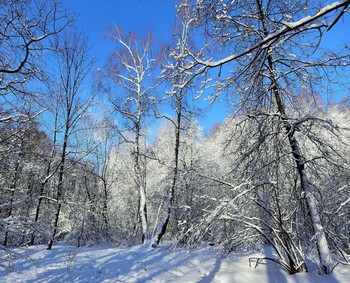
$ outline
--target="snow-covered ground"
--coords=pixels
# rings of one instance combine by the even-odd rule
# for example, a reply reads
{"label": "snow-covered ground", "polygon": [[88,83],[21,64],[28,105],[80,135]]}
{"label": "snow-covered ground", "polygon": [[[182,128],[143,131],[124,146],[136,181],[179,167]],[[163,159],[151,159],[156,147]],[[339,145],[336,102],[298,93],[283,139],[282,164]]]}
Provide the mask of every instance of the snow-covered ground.
{"label": "snow-covered ground", "polygon": [[16,283],[21,282],[90,282],[186,282],[214,282],[223,283],[227,282],[252,283],[272,282],[279,283],[343,283],[350,282],[350,266],[340,266],[336,268],[332,275],[320,276],[317,272],[317,266],[313,265],[309,266],[311,268],[310,272],[291,276],[280,267],[271,262],[259,264],[257,268],[249,267],[249,257],[264,256],[264,254],[254,254],[250,253],[244,254],[223,256],[217,255],[212,247],[203,247],[192,251],[188,249],[180,248],[173,250],[166,246],[153,249],[146,246],[137,246],[124,249],[100,247],[86,248],[79,248],[63,245],[56,245],[51,251],[47,251],[45,246],[38,246],[12,250],[10,254],[1,253],[0,264],[11,263],[9,268],[0,267],[0,282]]}

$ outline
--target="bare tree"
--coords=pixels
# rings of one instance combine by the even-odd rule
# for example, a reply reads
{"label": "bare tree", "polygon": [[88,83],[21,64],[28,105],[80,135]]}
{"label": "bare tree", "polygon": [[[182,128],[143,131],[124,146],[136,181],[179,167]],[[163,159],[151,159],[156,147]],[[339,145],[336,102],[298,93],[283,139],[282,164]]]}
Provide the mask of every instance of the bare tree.
{"label": "bare tree", "polygon": [[53,107],[58,107],[60,123],[55,131],[59,129],[60,133],[58,139],[61,144],[58,170],[57,172],[58,176],[56,193],[56,211],[53,223],[53,229],[52,236],[48,244],[48,249],[51,249],[56,235],[58,231],[58,226],[61,209],[64,199],[64,175],[67,169],[66,164],[67,156],[71,153],[70,149],[70,143],[76,135],[77,128],[82,117],[87,111],[91,105],[95,94],[87,95],[85,92],[82,96],[82,91],[87,77],[94,63],[94,59],[89,56],[89,48],[87,39],[79,32],[73,31],[72,33],[64,35],[62,39],[59,38],[57,44],[57,64],[59,79],[58,89],[56,95],[56,105]]}
{"label": "bare tree", "polygon": [[[49,199],[45,192],[45,188],[50,180],[54,177],[58,170],[59,166],[56,161],[57,161],[58,148],[59,144],[58,137],[59,129],[58,125],[59,121],[59,111],[58,102],[55,106],[55,100],[53,107],[52,111],[53,117],[53,129],[51,139],[51,148],[50,153],[46,156],[42,165],[45,169],[44,168],[45,172],[41,178],[40,177],[39,193],[35,210],[34,223],[38,223],[42,208],[43,202],[45,199]],[[35,244],[35,231],[32,235],[30,244],[33,245]]]}
{"label": "bare tree", "polygon": [[[43,132],[39,131],[39,123],[33,119],[29,114],[28,122],[17,125],[10,123],[11,126],[2,125],[0,132],[0,141],[1,139],[0,153],[2,157],[0,164],[0,184],[2,188],[0,210],[0,221],[3,226],[2,233],[4,233],[4,247],[8,244],[18,245],[27,244],[27,235],[36,228],[30,220],[30,213],[34,200],[37,196],[36,189],[38,184],[37,180],[41,177],[42,169],[39,165],[43,160],[49,148],[47,141],[47,137]],[[15,126],[20,128],[14,129]],[[6,135],[11,132],[10,136]]]}
{"label": "bare tree", "polygon": [[[44,55],[51,53],[51,39],[62,32],[70,22],[69,16],[62,8],[59,2],[55,1],[37,0],[11,1],[5,0],[1,1],[0,18],[1,31],[0,34],[0,104],[5,106],[6,112],[2,107],[0,110],[0,123],[6,127],[6,125],[12,125],[13,132],[7,132],[8,136],[0,140],[1,147],[1,151],[6,151],[16,144],[15,140],[21,136],[26,132],[25,128],[29,125],[34,123],[38,115],[42,113],[42,108],[38,105],[40,93],[39,88],[40,82],[45,80],[45,71]],[[17,169],[26,168],[31,165],[19,164],[16,171],[20,173]],[[8,145],[6,140],[12,140],[14,143],[6,148],[2,146]],[[30,190],[35,189],[35,186],[31,180]],[[23,146],[27,146],[26,140]],[[36,148],[32,148],[33,154]]]}
{"label": "bare tree", "polygon": [[[102,207],[102,211],[97,211],[100,215],[102,219],[101,224],[102,227],[100,231],[106,239],[111,236],[111,228],[112,226],[109,219],[109,212],[111,209],[109,205],[111,198],[111,193],[112,189],[116,184],[118,179],[118,175],[114,167],[111,159],[119,142],[118,135],[115,130],[115,126],[112,121],[105,117],[100,121],[89,119],[85,122],[87,126],[86,133],[86,139],[89,148],[91,148],[89,156],[95,166],[92,169],[90,173],[97,178],[98,189],[100,196],[99,201],[101,202],[100,207]],[[97,210],[97,207],[91,207],[91,212]],[[90,202],[92,206],[94,204]],[[89,200],[91,197],[88,196]]]}
{"label": "bare tree", "polygon": [[180,146],[181,133],[185,124],[183,120],[186,118],[186,114],[190,114],[188,109],[185,108],[186,96],[188,90],[192,85],[188,80],[192,74],[183,72],[186,65],[184,58],[189,39],[189,30],[191,22],[190,13],[187,6],[183,5],[179,11],[179,15],[178,16],[180,24],[179,30],[177,36],[177,41],[175,44],[175,49],[169,51],[169,57],[163,66],[163,73],[162,78],[170,85],[171,89],[168,93],[168,97],[166,97],[166,101],[170,101],[171,105],[175,112],[175,117],[172,119],[164,115],[160,116],[167,119],[174,126],[174,143],[173,162],[171,176],[171,182],[170,186],[167,190],[165,209],[163,217],[160,223],[158,223],[152,237],[151,244],[152,247],[156,247],[166,232],[174,202],[176,189],[179,179],[179,168]]}
{"label": "bare tree", "polygon": [[[330,273],[332,268],[331,255],[325,232],[317,206],[314,189],[310,182],[303,151],[298,141],[296,124],[292,123],[292,118],[287,112],[287,106],[293,106],[292,98],[302,87],[313,93],[320,89],[325,77],[331,77],[331,68],[341,68],[348,59],[348,54],[330,54],[318,60],[313,58],[320,41],[310,42],[311,35],[321,40],[323,32],[327,27],[326,21],[331,14],[336,19],[329,24],[330,28],[345,11],[350,1],[336,2],[324,7],[320,6],[316,9],[311,10],[308,1],[289,2],[255,1],[199,1],[194,1],[193,10],[193,27],[198,27],[197,31],[205,33],[207,40],[205,46],[198,51],[186,50],[184,58],[190,57],[194,59],[184,67],[185,72],[195,69],[195,76],[202,75],[205,81],[204,86],[212,85],[215,89],[213,99],[224,92],[230,91],[238,109],[248,113],[275,112],[279,115],[299,177],[300,186],[307,205],[317,245],[322,270],[326,273]],[[223,58],[215,59],[221,54],[229,54]],[[342,9],[335,17],[332,12]],[[214,77],[214,68],[220,69]],[[297,125],[302,128],[302,121]],[[190,5],[185,0],[184,5]]]}
{"label": "bare tree", "polygon": [[18,0],[14,1],[4,0],[1,4],[0,20],[1,24],[0,45],[0,88],[2,96],[11,93],[21,93],[25,92],[24,85],[34,78],[39,78],[43,75],[41,67],[41,59],[44,51],[50,48],[49,39],[63,30],[69,22],[67,18],[67,14],[62,11],[57,1],[27,0],[22,1]]}
{"label": "bare tree", "polygon": [[122,118],[125,124],[124,130],[120,125],[118,131],[125,140],[133,144],[134,171],[134,181],[138,191],[139,197],[138,213],[141,221],[142,235],[142,244],[148,236],[147,203],[146,182],[145,169],[146,155],[144,143],[146,142],[145,136],[146,132],[145,124],[148,113],[153,102],[151,95],[153,88],[150,76],[155,64],[155,60],[151,56],[151,45],[153,41],[153,37],[149,34],[144,38],[137,38],[135,34],[124,35],[117,26],[111,34],[116,43],[116,50],[111,54],[108,70],[110,77],[116,84],[116,94],[112,96],[111,101],[116,111]]}

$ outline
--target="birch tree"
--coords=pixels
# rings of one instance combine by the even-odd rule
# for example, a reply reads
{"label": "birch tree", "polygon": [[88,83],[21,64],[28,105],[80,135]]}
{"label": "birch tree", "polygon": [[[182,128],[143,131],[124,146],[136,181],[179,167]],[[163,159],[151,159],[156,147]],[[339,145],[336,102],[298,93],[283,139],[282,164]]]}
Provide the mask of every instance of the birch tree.
{"label": "birch tree", "polygon": [[117,26],[111,35],[116,44],[116,50],[111,54],[107,68],[111,79],[115,84],[115,89],[116,93],[112,95],[111,101],[117,113],[124,123],[124,126],[118,126],[118,133],[128,142],[132,143],[133,149],[132,153],[134,161],[134,180],[139,196],[138,213],[141,224],[141,238],[143,244],[149,233],[147,214],[147,196],[145,168],[146,156],[145,148],[146,136],[146,118],[153,103],[151,98],[152,88],[151,74],[154,69],[155,61],[151,55],[153,38],[150,34],[145,37],[137,38],[135,34],[124,35]]}

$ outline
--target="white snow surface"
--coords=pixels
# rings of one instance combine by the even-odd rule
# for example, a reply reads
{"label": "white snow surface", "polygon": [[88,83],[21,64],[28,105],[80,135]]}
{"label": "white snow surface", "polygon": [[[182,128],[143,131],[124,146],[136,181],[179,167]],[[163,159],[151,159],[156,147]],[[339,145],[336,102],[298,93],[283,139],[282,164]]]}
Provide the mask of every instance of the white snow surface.
{"label": "white snow surface", "polygon": [[109,247],[78,248],[65,245],[57,245],[50,251],[46,250],[46,246],[36,246],[23,249],[13,249],[10,254],[0,251],[0,264],[10,263],[10,267],[0,266],[0,282],[9,282],[13,283],[24,282],[90,282],[180,282],[188,283],[192,282],[245,283],[261,283],[265,282],[272,283],[341,283],[350,282],[350,267],[342,265],[337,267],[331,275],[319,275],[315,264],[309,264],[309,273],[290,275],[279,266],[272,262],[262,262],[255,269],[255,264],[249,267],[249,258],[256,257],[271,256],[267,250],[261,253],[248,253],[232,254],[224,256],[216,253],[214,247],[203,247],[192,250],[184,248],[171,249],[170,246],[162,245],[155,249],[150,248],[146,245],[122,249]]}

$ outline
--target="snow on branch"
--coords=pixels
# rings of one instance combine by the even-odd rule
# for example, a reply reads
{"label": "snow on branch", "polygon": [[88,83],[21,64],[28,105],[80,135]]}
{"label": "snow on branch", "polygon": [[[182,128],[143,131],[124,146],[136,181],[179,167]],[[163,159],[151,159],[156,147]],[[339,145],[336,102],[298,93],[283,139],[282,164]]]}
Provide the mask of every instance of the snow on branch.
{"label": "snow on branch", "polygon": [[[201,60],[191,53],[189,53],[194,59],[197,63],[206,67],[212,68],[219,67],[225,64],[235,60],[248,54],[257,49],[265,49],[275,40],[281,37],[291,31],[299,30],[299,29],[304,27],[306,29],[310,28],[314,28],[317,26],[313,25],[307,28],[307,25],[324,16],[331,12],[343,7],[341,14],[342,15],[345,11],[350,3],[350,0],[339,2],[335,2],[331,4],[324,7],[313,16],[307,16],[295,22],[283,22],[284,26],[279,29],[275,32],[267,36],[262,40],[258,43],[247,49],[239,53],[230,55],[222,59],[217,61],[205,60]],[[332,24],[335,25],[334,21]]]}
{"label": "snow on branch", "polygon": [[335,25],[345,12],[347,12],[349,4],[349,1],[344,7],[337,17],[333,20],[333,21],[329,26],[327,29],[328,32],[334,25]]}

